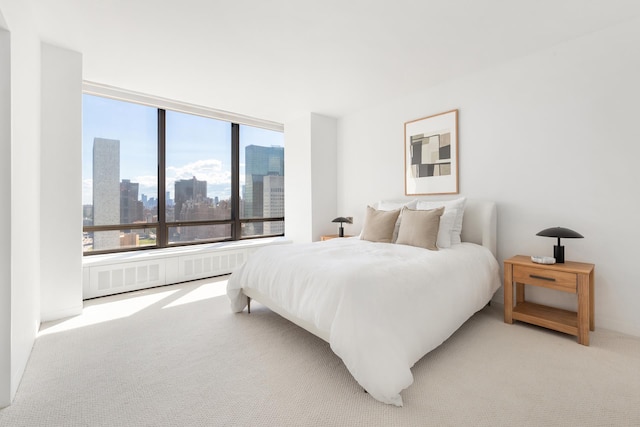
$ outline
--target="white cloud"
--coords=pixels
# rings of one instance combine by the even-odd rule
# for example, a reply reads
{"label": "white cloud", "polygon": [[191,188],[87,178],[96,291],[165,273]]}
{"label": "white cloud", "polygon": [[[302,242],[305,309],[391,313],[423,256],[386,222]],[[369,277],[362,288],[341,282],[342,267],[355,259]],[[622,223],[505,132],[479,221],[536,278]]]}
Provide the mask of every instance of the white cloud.
{"label": "white cloud", "polygon": [[152,188],[156,188],[157,186],[157,176],[153,175],[147,175],[143,176],[138,176],[134,178],[131,179],[131,182],[138,183],[141,187]]}
{"label": "white cloud", "polygon": [[167,189],[173,195],[175,181],[183,179],[191,179],[194,177],[200,181],[206,181],[208,186],[225,184],[229,185],[231,181],[231,170],[224,170],[222,161],[214,159],[204,159],[177,167],[173,166],[169,166],[166,171],[167,185]]}
{"label": "white cloud", "polygon": [[230,182],[231,172],[230,170],[224,170],[222,162],[215,159],[203,159],[178,167],[171,166],[167,167],[167,179],[172,179],[173,181],[183,179],[190,179],[195,176],[198,180],[204,180],[211,184],[220,184]]}
{"label": "white cloud", "polygon": [[[177,167],[173,166],[167,167],[166,174],[166,189],[171,193],[171,197],[174,197],[174,187],[175,181],[183,179],[190,179],[195,176],[198,180],[207,182],[211,196],[229,197],[230,193],[231,175],[231,170],[225,170],[221,161],[214,159],[204,159]],[[130,178],[131,182],[139,184],[139,195],[145,194],[149,197],[157,197],[157,175],[141,175]],[[88,178],[83,180],[82,185],[82,190],[83,204],[93,204],[93,179]],[[243,175],[240,180],[243,181],[244,177]]]}

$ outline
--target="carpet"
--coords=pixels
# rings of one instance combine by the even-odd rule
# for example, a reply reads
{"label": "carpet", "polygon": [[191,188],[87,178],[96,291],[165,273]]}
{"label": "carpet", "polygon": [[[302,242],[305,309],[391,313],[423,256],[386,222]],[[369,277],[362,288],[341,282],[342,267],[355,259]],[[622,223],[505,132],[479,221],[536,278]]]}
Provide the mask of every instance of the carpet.
{"label": "carpet", "polygon": [[413,368],[414,384],[402,392],[405,407],[399,408],[377,402],[365,393],[326,343],[254,302],[251,313],[231,313],[225,292],[226,278],[221,277],[86,301],[82,316],[43,324],[13,404],[0,411],[0,426],[468,426],[640,426],[640,339],[601,329],[591,333],[589,348],[576,343],[575,337],[520,323],[504,325],[500,307],[486,307],[475,315],[441,346],[424,357]]}

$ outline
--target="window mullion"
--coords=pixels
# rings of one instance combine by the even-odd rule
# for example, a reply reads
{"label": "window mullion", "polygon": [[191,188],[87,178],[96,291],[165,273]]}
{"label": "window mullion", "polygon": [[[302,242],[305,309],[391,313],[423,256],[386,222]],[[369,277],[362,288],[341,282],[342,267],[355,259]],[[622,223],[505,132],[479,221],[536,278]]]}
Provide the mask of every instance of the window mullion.
{"label": "window mullion", "polygon": [[157,214],[158,218],[157,241],[158,247],[167,247],[168,243],[166,220],[166,157],[165,153],[166,149],[166,111],[163,109],[158,109],[158,175],[158,198],[157,196],[158,203]]}
{"label": "window mullion", "polygon": [[240,207],[240,181],[239,177],[240,165],[240,153],[239,130],[239,124],[235,123],[232,123],[231,141],[232,147],[231,184],[231,195],[232,207],[231,214],[233,222],[232,229],[232,240],[240,240],[241,236]]}

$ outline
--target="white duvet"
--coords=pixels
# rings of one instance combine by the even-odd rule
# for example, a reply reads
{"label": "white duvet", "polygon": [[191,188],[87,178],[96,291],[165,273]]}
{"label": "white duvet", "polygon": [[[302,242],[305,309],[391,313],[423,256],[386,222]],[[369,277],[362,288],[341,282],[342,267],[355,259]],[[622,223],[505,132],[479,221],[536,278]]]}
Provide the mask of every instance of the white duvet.
{"label": "white duvet", "polygon": [[476,244],[464,243],[436,251],[398,244],[374,243],[353,238],[344,238],[315,243],[271,246],[261,249],[249,257],[248,261],[229,277],[227,292],[234,312],[242,311],[248,302],[241,288],[252,288],[267,296],[292,315],[309,322],[328,334],[332,350],[339,356],[358,383],[375,399],[402,407],[401,391],[412,384],[413,378],[410,369],[421,357],[441,344],[471,316],[486,305],[500,285],[498,263],[489,250]]}

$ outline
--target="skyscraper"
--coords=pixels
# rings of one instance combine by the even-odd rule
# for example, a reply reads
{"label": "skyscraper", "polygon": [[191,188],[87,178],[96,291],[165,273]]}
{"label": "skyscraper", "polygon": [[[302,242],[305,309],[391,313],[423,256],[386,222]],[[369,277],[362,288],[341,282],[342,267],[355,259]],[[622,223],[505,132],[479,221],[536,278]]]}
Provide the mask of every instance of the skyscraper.
{"label": "skyscraper", "polygon": [[130,224],[135,222],[139,222],[143,220],[143,202],[138,200],[139,184],[130,182],[130,179],[123,179],[120,184],[120,224]]}
{"label": "skyscraper", "polygon": [[[272,217],[284,217],[284,176],[272,175],[268,175],[263,178],[263,214],[265,218]],[[284,234],[284,223],[277,221],[279,222],[265,222],[263,231],[265,235]]]}
{"label": "skyscraper", "polygon": [[[108,225],[119,224],[120,218],[120,187],[119,183],[120,167],[120,141],[102,138],[94,138],[93,149],[93,225]],[[120,231],[103,231],[94,233],[93,242],[93,250],[115,249],[120,247]]]}
{"label": "skyscraper", "polygon": [[[266,176],[279,176],[284,177],[284,147],[269,147],[250,145],[245,148],[245,174],[244,203],[244,218],[261,218],[267,216],[264,211],[265,201],[265,190],[264,188]],[[263,234],[263,228],[261,223],[256,223],[252,224],[247,224],[246,234]],[[270,183],[267,197],[273,194],[277,194],[276,187],[277,180]],[[284,180],[282,178],[281,192],[282,198],[284,194]],[[267,202],[271,206],[271,200]]]}
{"label": "skyscraper", "polygon": [[184,218],[184,214],[187,203],[192,204],[201,203],[205,201],[207,197],[207,181],[199,181],[194,177],[191,179],[181,180],[175,181],[175,188],[174,192],[175,196],[175,221],[187,220],[189,218]]}

